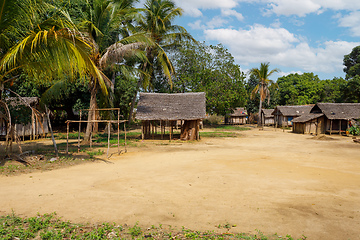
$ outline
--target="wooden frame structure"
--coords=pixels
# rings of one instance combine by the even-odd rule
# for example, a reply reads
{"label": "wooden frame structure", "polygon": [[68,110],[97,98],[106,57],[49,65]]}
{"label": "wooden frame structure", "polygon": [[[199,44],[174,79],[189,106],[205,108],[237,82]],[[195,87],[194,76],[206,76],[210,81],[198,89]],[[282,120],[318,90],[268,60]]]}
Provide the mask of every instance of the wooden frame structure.
{"label": "wooden frame structure", "polygon": [[[127,152],[127,144],[126,139],[127,141],[126,128],[126,124],[125,124],[127,120],[120,120],[120,108],[105,108],[103,109],[80,109],[80,120],[68,120],[66,121],[67,127],[67,137],[66,154],[68,154],[69,136],[69,124],[72,123],[79,123],[78,140],[78,152],[80,152],[80,139],[81,127],[81,123],[107,123],[108,133],[108,143],[107,156],[109,159],[110,142],[111,130],[110,132],[111,127],[111,123],[117,123],[117,137],[118,141],[117,145],[118,149],[118,154],[119,156],[121,152],[120,149],[120,123],[124,123],[124,131],[125,137],[124,135],[125,145],[125,152]],[[117,109],[118,113],[117,120],[90,120],[92,121],[85,120],[81,120],[82,115],[82,111],[112,111]],[[92,146],[92,131],[90,134],[90,149]]]}
{"label": "wooden frame structure", "polygon": [[306,115],[294,120],[293,132],[298,133],[309,133],[324,134],[328,133],[330,135],[334,133],[340,134],[345,134],[347,129],[349,128],[349,124],[352,119],[360,119],[360,103],[317,103],[311,110],[309,114]]}
{"label": "wooden frame structure", "polygon": [[169,139],[172,140],[174,127],[178,128],[178,121],[181,125],[181,129],[180,140],[199,140],[200,137],[199,132],[201,121],[206,117],[206,98],[204,92],[193,92],[191,93],[177,93],[173,94],[161,93],[140,93],[140,97],[137,108],[136,119],[141,120],[142,122],[142,139],[149,138],[154,138],[158,133],[157,129],[160,128],[161,139],[164,139],[165,132],[167,127],[169,128]]}

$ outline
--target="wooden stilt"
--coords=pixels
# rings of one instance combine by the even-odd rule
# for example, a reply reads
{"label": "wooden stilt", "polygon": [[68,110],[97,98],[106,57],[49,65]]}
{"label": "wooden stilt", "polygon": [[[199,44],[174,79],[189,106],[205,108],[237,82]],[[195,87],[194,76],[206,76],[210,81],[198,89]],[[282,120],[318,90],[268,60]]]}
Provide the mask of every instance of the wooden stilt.
{"label": "wooden stilt", "polygon": [[339,134],[341,137],[341,120],[339,120]]}
{"label": "wooden stilt", "polygon": [[161,136],[161,140],[163,140],[163,131],[162,120],[160,120],[160,126]]}
{"label": "wooden stilt", "polygon": [[142,121],[141,129],[142,131],[142,140],[144,140],[144,130],[145,132],[144,123],[146,121]]}
{"label": "wooden stilt", "polygon": [[125,140],[124,144],[125,148],[125,154],[127,151],[127,136],[126,127],[126,123],[124,120],[124,140]]}
{"label": "wooden stilt", "polygon": [[332,132],[332,120],[330,120],[330,136]]}
{"label": "wooden stilt", "polygon": [[109,158],[109,154],[110,144],[110,126],[111,128],[110,123],[109,121],[108,126],[108,145],[107,154],[107,158]]}
{"label": "wooden stilt", "polygon": [[169,123],[169,132],[170,142],[172,138],[172,125],[170,120]]}
{"label": "wooden stilt", "polygon": [[81,126],[81,122],[82,112],[80,109],[80,118],[79,125],[78,140],[78,154],[80,151],[80,140]]}
{"label": "wooden stilt", "polygon": [[[119,134],[119,130],[120,126],[119,128],[120,122],[119,124],[120,118],[120,112],[118,109],[118,113],[117,126],[118,129],[117,134],[118,142],[117,140],[118,152],[118,156],[120,153],[120,149],[119,138],[120,140]],[[125,139],[125,150],[126,148],[126,134],[125,121],[124,123]]]}
{"label": "wooden stilt", "polygon": [[69,122],[67,122],[67,136],[66,149],[66,154],[68,154],[68,147],[69,133]]}

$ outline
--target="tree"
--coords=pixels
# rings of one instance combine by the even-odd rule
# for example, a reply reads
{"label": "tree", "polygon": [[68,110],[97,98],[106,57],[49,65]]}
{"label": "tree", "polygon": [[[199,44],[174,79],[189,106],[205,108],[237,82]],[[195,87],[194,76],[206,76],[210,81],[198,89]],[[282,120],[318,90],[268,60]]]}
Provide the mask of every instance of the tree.
{"label": "tree", "polygon": [[232,112],[237,107],[245,106],[247,96],[244,85],[245,74],[240,70],[240,66],[236,64],[232,55],[221,44],[214,46],[212,45],[208,46],[203,43],[199,43],[186,42],[182,46],[177,48],[171,55],[175,68],[178,73],[173,80],[173,88],[171,89],[169,84],[161,91],[170,92],[206,92],[206,111],[211,114],[225,115]]}
{"label": "tree", "polygon": [[280,105],[297,105],[314,104],[318,102],[322,101],[322,99],[324,88],[324,83],[317,76],[312,73],[307,73],[299,74],[290,74],[286,76],[278,78],[277,83],[279,87],[280,95]]}
{"label": "tree", "polygon": [[253,75],[258,81],[257,85],[256,86],[253,90],[251,96],[254,97],[258,92],[259,94],[259,123],[257,124],[261,125],[262,123],[261,115],[262,107],[262,103],[267,97],[269,102],[270,101],[270,97],[269,84],[273,82],[272,81],[268,79],[273,73],[278,72],[279,72],[279,69],[274,69],[270,71],[269,72],[269,67],[270,63],[261,63],[261,64],[260,68],[252,68],[250,71],[250,75]]}
{"label": "tree", "polygon": [[75,74],[86,75],[99,79],[103,78],[102,74],[96,67],[90,57],[90,52],[92,48],[92,44],[77,31],[66,13],[41,0],[2,0],[0,3],[0,72],[0,103],[6,111],[8,126],[8,135],[11,128],[11,119],[6,102],[3,101],[3,94],[7,85],[12,85],[13,81],[23,72],[28,75],[33,79],[42,80],[48,80],[53,78],[67,75],[74,76]]}
{"label": "tree", "polygon": [[[140,34],[120,39],[122,31],[121,25],[128,20],[127,15],[134,12],[133,4],[134,0],[99,0],[87,2],[86,6],[82,6],[82,18],[77,18],[80,30],[92,44],[90,57],[94,65],[101,74],[101,78],[90,76],[87,79],[91,96],[90,100],[88,116],[88,122],[84,139],[85,142],[90,140],[90,133],[97,130],[97,124],[91,122],[97,118],[97,112],[94,110],[98,108],[97,96],[100,89],[104,97],[102,98],[105,102],[108,101],[109,89],[113,89],[115,82],[115,70],[130,73],[132,71],[128,69],[124,69],[124,58],[132,55],[139,56],[143,61],[145,57],[141,58],[141,54],[136,50],[140,48],[145,44],[139,41],[146,40],[146,38]],[[111,77],[106,76],[106,73],[112,75]],[[66,7],[71,9],[71,5]]]}
{"label": "tree", "polygon": [[[175,3],[171,0],[147,0],[141,10],[143,14],[138,18],[137,26],[133,28],[135,32],[146,32],[151,40],[154,42],[154,45],[146,47],[146,53],[147,61],[144,61],[141,65],[141,70],[148,75],[143,75],[138,79],[137,92],[138,92],[142,84],[143,89],[151,89],[157,76],[165,76],[171,86],[172,81],[172,77],[175,73],[174,67],[165,51],[176,46],[184,39],[195,41],[187,31],[181,26],[172,24],[175,18],[182,15],[183,10],[180,8],[175,6]],[[131,106],[131,111],[132,113],[135,103],[136,95],[134,95]],[[131,122],[131,114],[129,116],[129,122]]]}
{"label": "tree", "polygon": [[360,75],[360,46],[358,46],[353,48],[350,54],[344,56],[343,63],[343,65],[345,65],[344,69],[343,69],[346,74],[346,79],[349,79],[356,76],[356,75]]}

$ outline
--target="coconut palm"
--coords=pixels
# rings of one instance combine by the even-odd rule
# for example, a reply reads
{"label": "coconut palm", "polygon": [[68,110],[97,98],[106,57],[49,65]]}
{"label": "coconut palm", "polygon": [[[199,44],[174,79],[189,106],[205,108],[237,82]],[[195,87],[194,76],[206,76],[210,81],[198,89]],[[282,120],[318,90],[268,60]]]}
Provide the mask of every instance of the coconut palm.
{"label": "coconut palm", "polygon": [[41,0],[0,0],[0,100],[0,104],[7,114],[8,130],[7,137],[11,129],[11,117],[2,95],[7,85],[11,85],[22,71],[36,80],[49,80],[56,76],[79,74],[84,74],[98,78],[102,78],[102,74],[96,67],[90,57],[90,51],[92,48],[91,42],[87,41],[74,27],[66,13],[58,10],[51,5],[46,3]]}
{"label": "coconut palm", "polygon": [[[146,57],[137,50],[144,47],[146,43],[150,43],[147,39],[145,35],[139,32],[130,36],[123,26],[130,20],[137,11],[132,7],[135,0],[98,0],[89,2],[88,11],[89,9],[88,18],[82,20],[79,27],[84,34],[90,39],[94,46],[92,50],[91,57],[95,64],[102,72],[112,66],[111,72],[116,68],[122,68],[119,70],[126,74],[132,74],[134,69],[128,69],[124,63],[124,57],[136,56],[144,62]],[[96,96],[100,87],[103,94],[108,96],[107,88],[114,84],[114,78],[112,83],[104,74],[104,82],[99,81],[95,78],[90,78],[89,85],[91,93],[90,108],[88,117],[88,121],[96,119],[96,112],[93,110],[97,108]],[[90,139],[90,133],[95,125],[88,122],[84,140],[87,141]]]}
{"label": "coconut palm", "polygon": [[258,81],[258,83],[254,89],[253,89],[251,94],[251,98],[254,98],[257,93],[259,93],[260,101],[259,106],[259,110],[258,119],[259,117],[258,126],[262,125],[261,110],[262,112],[262,103],[267,97],[268,99],[268,103],[270,100],[270,96],[269,85],[274,82],[268,78],[274,73],[277,72],[281,71],[278,69],[274,69],[270,71],[269,68],[270,63],[268,62],[266,63],[261,63],[261,64],[260,68],[252,68],[249,73],[255,77]]}
{"label": "coconut palm", "polygon": [[[143,13],[137,21],[137,26],[134,28],[135,32],[146,32],[154,44],[151,45],[146,48],[146,53],[147,61],[142,63],[141,67],[142,71],[148,73],[148,75],[140,77],[138,83],[137,92],[142,84],[144,89],[151,88],[151,84],[157,75],[164,75],[170,84],[172,83],[172,77],[175,73],[175,70],[171,62],[166,53],[166,51],[180,43],[183,40],[190,40],[195,41],[189,33],[181,26],[172,24],[175,18],[182,15],[183,10],[175,5],[174,1],[170,0],[147,0],[144,5],[144,8],[140,9]],[[132,113],[136,97],[135,95],[132,102],[130,112]],[[131,121],[131,114],[129,115],[129,121]]]}

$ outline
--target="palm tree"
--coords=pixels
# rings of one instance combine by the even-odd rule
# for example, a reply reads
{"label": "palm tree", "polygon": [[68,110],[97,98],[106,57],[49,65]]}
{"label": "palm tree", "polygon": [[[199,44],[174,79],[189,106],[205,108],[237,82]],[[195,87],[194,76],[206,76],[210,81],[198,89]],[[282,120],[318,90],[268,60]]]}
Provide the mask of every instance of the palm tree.
{"label": "palm tree", "polygon": [[[172,84],[172,77],[175,73],[175,70],[171,62],[166,53],[166,51],[180,43],[183,40],[188,40],[195,41],[185,28],[181,26],[173,24],[173,20],[177,17],[182,15],[183,10],[175,5],[174,1],[170,0],[147,0],[144,5],[144,8],[140,9],[143,13],[137,21],[137,26],[132,29],[136,32],[145,32],[154,43],[146,48],[146,53],[147,61],[142,63],[141,67],[142,71],[147,73],[147,75],[143,75],[138,79],[137,93],[139,90],[142,83],[144,89],[149,88],[157,75],[164,75],[170,84]],[[132,100],[129,119],[131,123],[132,112],[135,104],[136,94]]]}
{"label": "palm tree", "polygon": [[270,101],[270,97],[269,84],[273,83],[273,81],[268,79],[273,73],[281,71],[278,69],[274,69],[270,71],[269,72],[269,67],[270,63],[268,62],[266,63],[261,63],[261,64],[260,68],[252,68],[249,73],[255,77],[258,81],[258,82],[257,86],[253,89],[251,95],[251,99],[252,97],[253,99],[258,92],[260,98],[258,120],[259,118],[258,125],[262,125],[261,110],[262,112],[262,103],[267,97],[269,102]]}
{"label": "palm tree", "polygon": [[36,80],[50,80],[56,76],[80,74],[85,74],[97,78],[102,78],[102,74],[96,67],[90,57],[90,52],[92,48],[91,42],[87,41],[75,28],[65,12],[59,11],[51,5],[46,3],[41,0],[0,0],[0,103],[7,113],[8,131],[7,136],[9,135],[11,127],[11,117],[6,103],[2,98],[3,93],[7,85],[11,85],[22,71]]}

